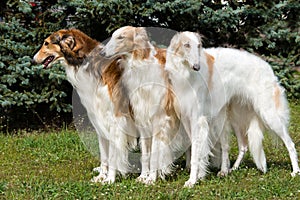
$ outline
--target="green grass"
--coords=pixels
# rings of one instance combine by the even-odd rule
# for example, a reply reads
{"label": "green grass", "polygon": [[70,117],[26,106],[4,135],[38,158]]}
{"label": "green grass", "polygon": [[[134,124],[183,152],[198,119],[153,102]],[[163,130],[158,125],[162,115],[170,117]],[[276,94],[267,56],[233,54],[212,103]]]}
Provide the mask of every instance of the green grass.
{"label": "green grass", "polygon": [[[183,188],[183,184],[188,178],[188,172],[180,168],[175,171],[173,175],[168,177],[166,181],[159,180],[154,186],[146,186],[135,182],[136,174],[123,178],[118,178],[116,184],[108,185],[94,184],[89,181],[95,174],[91,170],[100,163],[96,157],[90,154],[81,141],[77,132],[73,131],[59,131],[61,132],[41,133],[36,132],[28,133],[21,133],[12,135],[4,134],[0,134],[0,199],[300,199],[300,176],[293,178],[290,176],[291,166],[287,150],[279,139],[274,141],[267,133],[264,142],[264,146],[267,158],[268,170],[267,174],[261,174],[256,168],[252,161],[252,158],[247,154],[239,170],[224,178],[216,177],[216,171],[210,172],[205,180],[201,181],[192,189]],[[300,126],[299,122],[300,110],[300,105],[292,104],[291,111],[290,133],[296,145],[298,153],[300,153]],[[235,138],[233,136],[231,154],[231,161],[233,162],[237,154],[237,146]]]}

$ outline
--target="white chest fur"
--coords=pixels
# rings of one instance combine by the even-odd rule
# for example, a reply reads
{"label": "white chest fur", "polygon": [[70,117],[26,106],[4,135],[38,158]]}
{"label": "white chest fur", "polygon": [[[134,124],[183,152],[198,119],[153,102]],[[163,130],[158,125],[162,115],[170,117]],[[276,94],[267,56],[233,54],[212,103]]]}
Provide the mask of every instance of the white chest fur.
{"label": "white chest fur", "polygon": [[[76,71],[74,67],[66,67],[66,71],[69,82],[71,83],[76,90],[80,98],[81,102],[87,111],[89,118],[91,122],[97,130],[102,130],[105,135],[109,136],[109,133],[108,133],[113,115],[112,103],[109,97],[108,90],[107,86],[102,84],[86,70],[88,63],[86,65],[79,67]],[[77,108],[72,108],[75,109]]]}
{"label": "white chest fur", "polygon": [[128,95],[130,99],[135,115],[137,122],[145,124],[145,122],[150,124],[152,118],[160,109],[164,109],[162,103],[164,96],[165,96],[167,87],[163,76],[161,67],[155,59],[151,60],[147,61],[137,61],[129,60],[124,72],[123,79],[124,83],[129,93]]}

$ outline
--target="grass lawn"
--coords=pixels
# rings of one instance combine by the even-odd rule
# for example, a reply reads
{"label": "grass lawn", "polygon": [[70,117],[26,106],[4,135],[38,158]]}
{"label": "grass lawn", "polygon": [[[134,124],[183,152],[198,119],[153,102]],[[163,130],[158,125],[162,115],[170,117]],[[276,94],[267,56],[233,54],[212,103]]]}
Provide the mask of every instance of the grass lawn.
{"label": "grass lawn", "polygon": [[[273,140],[269,134],[265,134],[264,147],[267,158],[268,172],[264,175],[257,170],[249,154],[245,158],[239,170],[224,178],[216,177],[217,171],[211,171],[205,180],[201,181],[192,189],[183,188],[184,183],[188,178],[188,172],[180,167],[165,181],[159,180],[155,186],[146,186],[135,182],[136,173],[125,178],[119,178],[115,184],[109,185],[94,184],[89,181],[95,175],[91,170],[100,164],[98,159],[86,150],[76,131],[67,131],[44,133],[22,133],[11,135],[0,133],[0,199],[144,199],[258,199],[300,199],[300,175],[294,178],[290,176],[291,166],[287,151],[283,144],[280,140]],[[290,133],[296,145],[298,154],[300,154],[300,105],[292,104],[291,111]],[[233,136],[230,156],[232,164],[237,154],[237,143]]]}

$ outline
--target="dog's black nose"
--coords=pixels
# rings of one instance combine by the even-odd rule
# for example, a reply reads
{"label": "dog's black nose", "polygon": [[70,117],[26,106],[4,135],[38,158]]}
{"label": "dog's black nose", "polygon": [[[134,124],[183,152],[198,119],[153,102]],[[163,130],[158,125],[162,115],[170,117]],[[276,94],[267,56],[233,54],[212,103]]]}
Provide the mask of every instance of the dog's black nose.
{"label": "dog's black nose", "polygon": [[194,63],[193,68],[195,71],[199,71],[200,69],[200,65],[199,64],[195,64]]}
{"label": "dog's black nose", "polygon": [[31,63],[32,65],[36,65],[38,63],[33,59],[31,59]]}

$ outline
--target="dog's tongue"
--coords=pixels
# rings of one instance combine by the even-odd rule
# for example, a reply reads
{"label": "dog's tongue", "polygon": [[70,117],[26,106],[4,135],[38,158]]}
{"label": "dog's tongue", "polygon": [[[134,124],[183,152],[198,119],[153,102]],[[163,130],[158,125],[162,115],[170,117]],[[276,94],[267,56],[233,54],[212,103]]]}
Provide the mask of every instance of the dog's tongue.
{"label": "dog's tongue", "polygon": [[54,56],[49,56],[49,58],[48,56],[44,62],[43,61],[44,68],[48,68],[46,67],[48,66],[51,61],[52,63],[52,61],[54,58]]}

